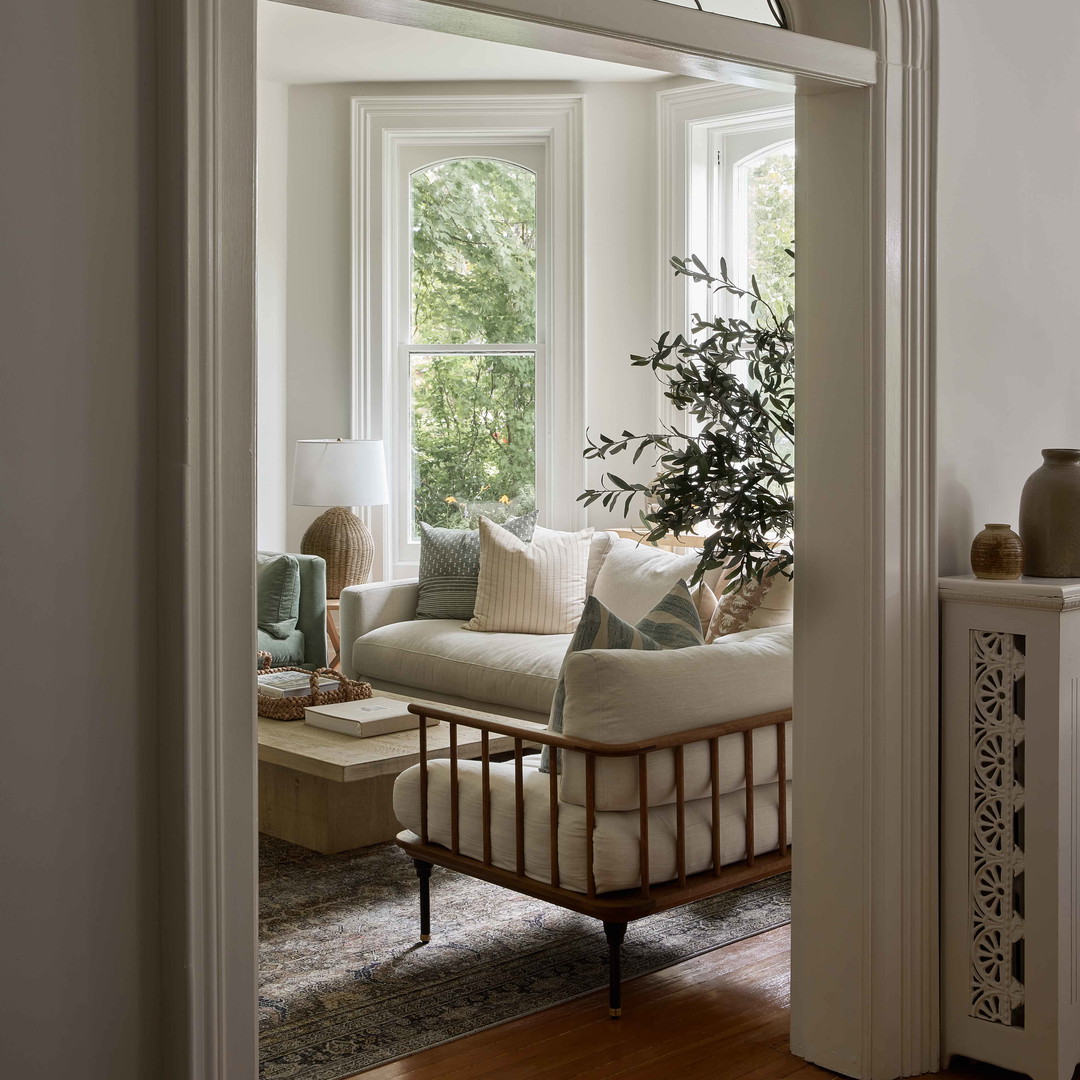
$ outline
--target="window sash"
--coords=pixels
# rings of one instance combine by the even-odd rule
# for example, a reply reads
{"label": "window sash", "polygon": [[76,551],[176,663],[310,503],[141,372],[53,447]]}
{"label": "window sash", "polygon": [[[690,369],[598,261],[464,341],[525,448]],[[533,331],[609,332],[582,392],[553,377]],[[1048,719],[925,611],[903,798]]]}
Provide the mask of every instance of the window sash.
{"label": "window sash", "polygon": [[546,456],[539,451],[542,432],[539,389],[541,368],[546,367],[547,351],[544,347],[531,343],[501,344],[460,346],[450,345],[430,346],[407,344],[399,345],[395,376],[396,397],[405,403],[405,423],[395,425],[395,436],[391,449],[403,466],[398,485],[406,489],[400,493],[408,514],[407,543],[416,547],[418,559],[419,539],[413,508],[415,501],[415,473],[413,457],[414,449],[411,382],[413,357],[439,355],[466,356],[519,355],[533,357],[536,388],[534,452],[535,464],[535,487],[538,495],[547,479]]}
{"label": "window sash", "polygon": [[[398,340],[391,389],[391,461],[394,558],[398,564],[419,563],[419,539],[415,525],[411,371],[412,355],[485,355],[524,353],[534,356],[536,391],[535,448],[537,498],[550,487],[547,465],[551,456],[549,402],[542,389],[551,385],[547,343],[551,333],[550,283],[552,255],[550,159],[546,142],[528,136],[503,134],[497,139],[484,139],[462,132],[400,148],[397,155],[393,215],[393,240],[394,278],[392,323]],[[536,177],[536,342],[507,343],[422,344],[411,341],[412,259],[411,228],[411,176],[418,170],[441,162],[463,158],[484,158],[505,161],[531,171]]]}

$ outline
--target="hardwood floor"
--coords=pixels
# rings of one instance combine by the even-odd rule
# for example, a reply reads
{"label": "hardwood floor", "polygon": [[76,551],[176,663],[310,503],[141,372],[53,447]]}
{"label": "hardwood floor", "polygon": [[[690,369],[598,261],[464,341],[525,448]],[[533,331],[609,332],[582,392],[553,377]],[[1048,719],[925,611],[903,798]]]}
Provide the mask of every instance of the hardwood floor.
{"label": "hardwood floor", "polygon": [[[606,1017],[606,990],[364,1072],[361,1080],[647,1080],[827,1080],[835,1074],[806,1063],[788,1052],[789,928],[783,927],[623,984],[623,1019],[614,1022]],[[973,1064],[941,1075],[966,1080],[1006,1080],[1016,1075]]]}

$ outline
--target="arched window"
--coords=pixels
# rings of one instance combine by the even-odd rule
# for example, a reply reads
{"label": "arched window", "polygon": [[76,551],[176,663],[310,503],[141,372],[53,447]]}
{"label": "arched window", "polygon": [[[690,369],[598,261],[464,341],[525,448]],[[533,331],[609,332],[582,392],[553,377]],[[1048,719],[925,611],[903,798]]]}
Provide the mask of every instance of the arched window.
{"label": "arched window", "polygon": [[579,434],[584,426],[581,133],[580,95],[432,97],[354,98],[354,304],[353,383],[356,432],[386,442],[390,503],[370,511],[384,578],[415,575],[420,549],[418,522],[473,529],[481,512],[496,521],[537,508],[542,525],[562,529],[582,527],[583,510],[575,497],[585,484]]}
{"label": "arched window", "polygon": [[747,283],[754,275],[765,299],[781,314],[794,305],[793,261],[785,251],[793,247],[795,236],[794,201],[795,148],[793,140],[788,139],[749,155],[734,163],[731,170],[732,212],[731,248],[735,262],[735,279]]}
{"label": "arched window", "polygon": [[705,12],[724,15],[751,21],[787,28],[786,16],[779,0],[660,0],[660,2],[682,7],[693,8]]}
{"label": "arched window", "polygon": [[409,338],[402,349],[408,364],[409,415],[412,528],[421,520],[440,527],[474,528],[479,512],[498,520],[534,509],[536,500],[537,195],[536,172],[512,161],[472,156],[439,162],[412,171],[409,177],[410,233]]}
{"label": "arched window", "polygon": [[[723,258],[733,281],[745,286],[756,276],[766,298],[777,302],[781,318],[794,298],[793,260],[785,252],[795,241],[794,202],[794,111],[790,95],[728,87],[673,88],[660,94],[660,139],[663,166],[662,177],[661,255],[697,255],[715,274]],[[711,320],[719,316],[754,319],[748,303],[671,275],[662,280],[663,325],[690,331],[692,312]],[[659,400],[659,414],[666,423],[687,421],[673,412],[666,398]]]}

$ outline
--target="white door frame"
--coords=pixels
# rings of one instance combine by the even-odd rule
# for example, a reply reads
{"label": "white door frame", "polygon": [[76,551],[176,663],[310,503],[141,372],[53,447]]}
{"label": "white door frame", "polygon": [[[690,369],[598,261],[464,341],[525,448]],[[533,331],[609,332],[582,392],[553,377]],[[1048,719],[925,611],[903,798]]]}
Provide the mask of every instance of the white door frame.
{"label": "white door frame", "polygon": [[[936,601],[931,300],[931,112],[929,56],[934,0],[871,0],[868,49],[643,0],[328,0],[317,6],[378,19],[771,88],[798,85],[799,201],[811,208],[799,221],[800,371],[796,691],[799,806],[795,860],[792,1045],[797,1054],[845,1074],[877,1080],[934,1070],[938,1060]],[[161,602],[180,614],[174,634],[163,637],[163,916],[167,1075],[188,1080],[247,1080],[255,1077],[255,736],[251,692],[237,673],[250,669],[253,652],[254,448],[254,0],[184,0],[159,4],[162,388],[159,460],[162,535]],[[854,26],[867,11],[866,0],[832,0],[826,18],[848,11]],[[792,0],[797,28],[809,29],[814,7]]]}

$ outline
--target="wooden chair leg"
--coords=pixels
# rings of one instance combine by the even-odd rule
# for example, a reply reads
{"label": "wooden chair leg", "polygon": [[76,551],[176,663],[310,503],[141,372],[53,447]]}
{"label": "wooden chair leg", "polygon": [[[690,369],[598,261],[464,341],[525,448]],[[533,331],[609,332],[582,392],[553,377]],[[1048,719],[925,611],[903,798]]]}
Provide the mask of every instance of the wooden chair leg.
{"label": "wooden chair leg", "polygon": [[430,890],[429,886],[432,864],[418,859],[413,859],[420,886],[420,943],[430,943]]}
{"label": "wooden chair leg", "polygon": [[609,949],[609,1014],[612,1019],[618,1019],[621,1015],[621,947],[627,928],[627,922],[603,922],[604,929]]}

